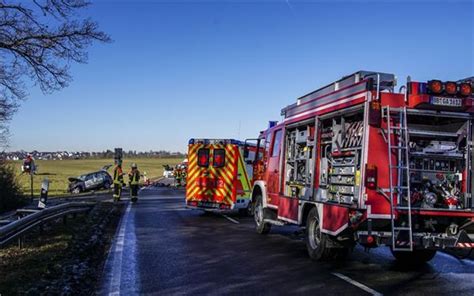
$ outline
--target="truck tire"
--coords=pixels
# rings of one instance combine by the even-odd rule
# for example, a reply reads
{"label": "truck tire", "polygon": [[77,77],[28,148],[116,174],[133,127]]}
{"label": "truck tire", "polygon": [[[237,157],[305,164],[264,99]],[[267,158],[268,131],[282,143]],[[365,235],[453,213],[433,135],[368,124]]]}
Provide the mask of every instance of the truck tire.
{"label": "truck tire", "polygon": [[81,188],[80,186],[76,186],[71,192],[73,194],[78,194],[82,192]]}
{"label": "truck tire", "polygon": [[265,212],[263,206],[262,196],[261,195],[257,195],[255,201],[254,208],[253,206],[254,220],[255,220],[257,233],[262,234],[267,234],[270,232],[271,228],[271,224],[267,223],[264,222],[265,216]]}
{"label": "truck tire", "polygon": [[433,259],[436,254],[436,250],[427,249],[423,249],[413,250],[412,252],[402,251],[394,251],[391,249],[392,254],[398,262],[405,264],[414,265],[423,264]]}
{"label": "truck tire", "polygon": [[327,243],[326,242],[328,238],[326,234],[320,232],[320,223],[318,212],[316,206],[310,210],[306,222],[306,241],[307,251],[310,258],[315,261],[319,261],[326,260],[334,256],[333,249],[327,247]]}

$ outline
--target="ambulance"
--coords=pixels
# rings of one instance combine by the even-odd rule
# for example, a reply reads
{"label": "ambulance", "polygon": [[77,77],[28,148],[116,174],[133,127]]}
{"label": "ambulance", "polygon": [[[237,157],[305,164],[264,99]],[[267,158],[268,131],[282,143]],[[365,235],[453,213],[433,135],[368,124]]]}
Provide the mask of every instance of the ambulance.
{"label": "ambulance", "polygon": [[199,209],[207,211],[225,211],[236,210],[243,214],[251,214],[252,169],[253,163],[250,159],[255,159],[255,155],[256,147],[248,142],[231,139],[190,139],[188,149],[188,168],[186,194],[186,207],[194,209]]}

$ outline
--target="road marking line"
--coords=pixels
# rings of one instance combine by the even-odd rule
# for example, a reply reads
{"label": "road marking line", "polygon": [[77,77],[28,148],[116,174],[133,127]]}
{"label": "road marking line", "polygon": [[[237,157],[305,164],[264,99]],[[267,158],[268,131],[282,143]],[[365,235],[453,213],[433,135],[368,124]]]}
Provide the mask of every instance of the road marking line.
{"label": "road marking line", "polygon": [[240,222],[224,214],[221,214],[223,217],[236,224],[240,224]]}
{"label": "road marking line", "polygon": [[120,228],[115,246],[112,273],[112,278],[110,282],[109,291],[109,295],[120,295],[120,287],[122,270],[123,252],[124,243],[125,237],[125,230],[127,223],[128,218],[131,208],[131,203],[129,203],[120,225]]}
{"label": "road marking line", "polygon": [[332,274],[341,279],[346,281],[351,284],[375,296],[382,296],[383,294],[376,291],[370,288],[365,285],[354,280],[340,273],[333,272]]}

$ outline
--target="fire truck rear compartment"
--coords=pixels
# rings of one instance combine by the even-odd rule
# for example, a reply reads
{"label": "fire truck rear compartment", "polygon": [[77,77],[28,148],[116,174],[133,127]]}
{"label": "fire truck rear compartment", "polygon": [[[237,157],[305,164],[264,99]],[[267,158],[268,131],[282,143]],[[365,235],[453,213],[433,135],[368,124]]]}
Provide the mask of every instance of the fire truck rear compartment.
{"label": "fire truck rear compartment", "polygon": [[[472,123],[468,118],[457,117],[453,115],[444,117],[439,114],[416,112],[408,113],[409,157],[409,170],[400,170],[400,180],[407,180],[405,173],[410,173],[410,199],[400,193],[398,205],[403,206],[410,200],[412,208],[417,209],[471,210],[472,177],[467,168],[473,165],[472,154]],[[316,194],[316,200],[352,204],[356,204],[359,198],[363,196],[361,175],[364,168],[362,156],[364,149],[372,150],[363,146],[364,127],[362,111],[330,117],[319,121],[319,147],[318,152],[320,157],[319,168],[319,187]],[[310,165],[303,161],[304,172],[314,164],[309,156]],[[293,176],[292,166],[288,166],[287,175]],[[401,157],[392,151],[394,158]],[[306,176],[312,177],[311,170]],[[309,182],[302,182],[308,186]],[[385,167],[378,170],[389,169]]]}
{"label": "fire truck rear compartment", "polygon": [[[473,206],[471,200],[472,180],[468,168],[472,162],[472,140],[471,121],[464,118],[433,116],[427,116],[421,113],[408,114],[409,150],[409,164],[411,200],[411,208],[430,209],[445,209],[456,210],[469,209]],[[401,205],[407,198],[402,196]]]}

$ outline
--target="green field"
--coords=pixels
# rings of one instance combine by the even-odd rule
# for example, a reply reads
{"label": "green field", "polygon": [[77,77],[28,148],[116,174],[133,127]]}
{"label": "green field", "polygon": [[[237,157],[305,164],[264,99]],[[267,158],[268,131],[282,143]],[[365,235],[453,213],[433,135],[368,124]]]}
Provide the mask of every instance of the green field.
{"label": "green field", "polygon": [[[113,164],[113,160],[101,159],[86,159],[84,160],[37,160],[36,165],[38,166],[37,173],[34,177],[34,192],[35,196],[39,196],[41,182],[44,178],[48,178],[50,182],[49,196],[55,196],[67,194],[68,181],[68,177],[76,177],[82,174],[100,170],[103,166]],[[179,163],[183,160],[179,158],[141,158],[137,159],[124,159],[123,164],[125,174],[130,168],[131,163],[136,163],[141,173],[147,172],[148,178],[157,178],[162,176],[164,164],[174,165]],[[21,161],[12,161],[11,163],[18,175],[18,181],[21,185],[25,194],[29,195],[30,189],[30,175],[21,175]],[[112,176],[112,166],[108,171]]]}

